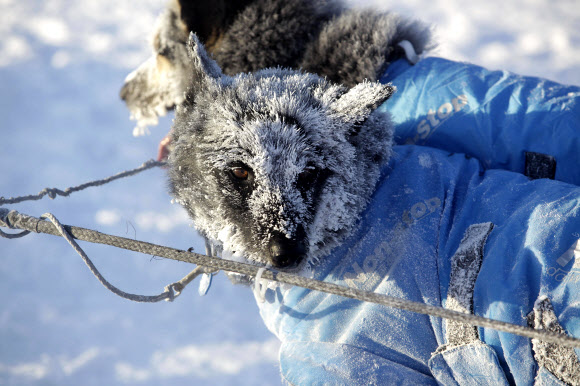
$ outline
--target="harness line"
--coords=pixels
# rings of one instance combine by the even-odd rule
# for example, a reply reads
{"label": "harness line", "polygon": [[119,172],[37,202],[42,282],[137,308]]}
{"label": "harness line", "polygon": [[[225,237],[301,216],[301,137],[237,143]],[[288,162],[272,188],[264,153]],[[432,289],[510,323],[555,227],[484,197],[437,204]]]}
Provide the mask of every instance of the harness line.
{"label": "harness line", "polygon": [[89,187],[100,186],[121,178],[129,177],[151,168],[165,165],[165,162],[156,161],[151,159],[147,161],[140,166],[134,169],[123,171],[114,175],[98,180],[91,181],[80,185],[67,188],[64,191],[56,188],[45,188],[36,195],[32,195],[6,198],[4,197],[0,197],[0,206],[7,204],[13,204],[33,200],[40,200],[47,194],[52,200],[58,195],[66,197],[75,192],[83,190]]}
{"label": "harness line", "polygon": [[[200,274],[214,272],[221,270],[240,274],[256,278],[260,281],[267,280],[292,285],[367,302],[456,321],[480,327],[489,328],[567,347],[580,348],[580,339],[544,330],[536,330],[532,328],[474,315],[377,293],[370,292],[273,270],[269,268],[218,258],[103,233],[89,229],[61,224],[52,214],[48,213],[38,218],[0,207],[0,227],[24,230],[18,234],[7,234],[0,230],[0,236],[7,238],[21,237],[31,232],[48,234],[64,237],[81,256],[93,273],[105,287],[120,296],[133,301],[146,302],[165,300],[171,301],[180,294],[184,287]],[[133,251],[190,263],[198,265],[193,271],[181,280],[166,286],[163,293],[153,296],[134,295],[126,293],[109,284],[96,269],[88,257],[73,239],[108,245]],[[6,203],[15,203],[28,200],[37,200],[48,194],[52,199],[57,195],[67,196],[71,193],[92,186],[100,186],[116,179],[133,175],[153,167],[165,165],[161,162],[148,161],[138,168],[120,173],[104,179],[90,182],[63,191],[56,189],[45,189],[36,195],[6,199],[0,197],[0,206]]]}

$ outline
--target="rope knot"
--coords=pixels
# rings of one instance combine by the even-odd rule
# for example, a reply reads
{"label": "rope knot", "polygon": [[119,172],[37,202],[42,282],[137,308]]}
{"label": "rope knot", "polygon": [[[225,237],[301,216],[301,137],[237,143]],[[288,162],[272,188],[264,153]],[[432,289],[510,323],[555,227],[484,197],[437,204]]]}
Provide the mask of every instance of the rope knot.
{"label": "rope knot", "polygon": [[163,289],[165,289],[164,294],[168,295],[167,296],[164,300],[169,302],[173,302],[175,298],[179,296],[181,292],[181,290],[177,289],[175,289],[177,283],[173,283],[168,285]]}
{"label": "rope knot", "polygon": [[51,199],[55,199],[57,195],[57,190],[54,188],[47,188],[46,190],[47,194]]}
{"label": "rope knot", "polygon": [[[9,218],[11,213],[19,214],[14,210],[10,211],[10,210],[4,208],[0,208],[0,226],[6,227],[12,229],[20,229],[12,225]],[[18,233],[13,234],[4,232],[0,229],[0,236],[4,238],[10,239],[14,239],[22,237],[28,235],[31,231],[25,230]]]}

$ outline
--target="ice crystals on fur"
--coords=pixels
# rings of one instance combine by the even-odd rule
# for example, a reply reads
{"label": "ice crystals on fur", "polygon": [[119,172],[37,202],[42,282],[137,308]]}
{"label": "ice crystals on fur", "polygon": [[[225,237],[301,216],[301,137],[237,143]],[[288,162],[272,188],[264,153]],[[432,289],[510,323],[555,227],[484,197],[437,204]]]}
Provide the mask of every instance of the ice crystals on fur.
{"label": "ice crystals on fur", "polygon": [[[313,262],[330,252],[352,229],[374,190],[382,165],[391,155],[392,128],[388,115],[372,111],[395,91],[391,86],[370,82],[363,82],[350,89],[332,83],[316,75],[280,68],[263,70],[231,77],[223,75],[217,63],[211,59],[195,35],[191,34],[188,47],[193,69],[191,90],[177,110],[173,133],[174,150],[169,157],[169,174],[172,194],[187,210],[194,221],[196,228],[213,241],[222,245],[227,255],[239,256],[262,264],[272,264],[269,245],[277,237],[304,244],[307,260]],[[244,180],[232,175],[232,168],[241,168],[249,173]]]}

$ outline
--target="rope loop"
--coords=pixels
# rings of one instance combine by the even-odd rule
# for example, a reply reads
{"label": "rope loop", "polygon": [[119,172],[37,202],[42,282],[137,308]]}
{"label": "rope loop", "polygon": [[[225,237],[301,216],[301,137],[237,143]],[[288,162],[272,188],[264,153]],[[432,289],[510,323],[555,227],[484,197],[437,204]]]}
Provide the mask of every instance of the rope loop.
{"label": "rope loop", "polygon": [[148,303],[158,302],[162,300],[173,301],[181,292],[175,293],[173,284],[166,286],[164,292],[158,295],[150,296],[132,294],[122,291],[107,281],[101,274],[84,251],[75,241],[69,233],[54,215],[50,213],[45,213],[40,217],[50,220],[66,240],[80,256],[93,274],[105,288],[119,296],[126,299],[138,302],[150,302]]}
{"label": "rope loop", "polygon": [[[15,211],[10,211],[4,208],[0,208],[0,226],[6,227],[10,229],[20,229],[17,227],[12,226],[8,218],[11,212],[19,213]],[[0,228],[0,236],[9,239],[13,239],[20,238],[29,234],[31,232],[28,230],[24,230],[18,233],[5,233]]]}
{"label": "rope loop", "polygon": [[4,231],[0,230],[0,236],[4,237],[2,238],[13,239],[20,238],[29,234],[31,232],[29,231],[22,231],[18,233],[13,234],[2,232]]}

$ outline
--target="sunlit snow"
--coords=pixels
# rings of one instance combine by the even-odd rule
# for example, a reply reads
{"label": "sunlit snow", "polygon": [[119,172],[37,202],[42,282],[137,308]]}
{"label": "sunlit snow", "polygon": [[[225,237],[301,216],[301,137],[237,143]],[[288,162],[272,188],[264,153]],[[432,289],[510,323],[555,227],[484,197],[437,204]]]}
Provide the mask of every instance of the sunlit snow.
{"label": "sunlit snow", "polygon": [[[174,303],[140,304],[118,298],[103,288],[64,240],[53,236],[32,234],[17,240],[0,240],[0,385],[112,385],[121,384],[144,385],[280,385],[277,361],[277,344],[261,321],[251,290],[231,284],[221,273],[215,277],[207,296],[199,297],[195,281]],[[150,55],[149,38],[157,15],[163,8],[166,0],[0,0],[0,122],[1,163],[0,196],[8,197],[36,193],[45,187],[64,188],[136,167],[156,155],[158,141],[166,135],[173,115],[162,118],[150,136],[135,138],[128,111],[118,96],[125,77]],[[564,83],[580,85],[580,8],[575,0],[552,1],[546,0],[479,0],[468,2],[457,0],[407,0],[388,4],[393,9],[434,24],[439,43],[436,55],[473,62],[494,69],[505,69],[525,75],[541,76]],[[181,207],[170,203],[164,170],[157,169],[101,187],[92,188],[68,197],[6,206],[36,217],[50,211],[64,223],[178,248],[204,252],[204,246]],[[156,294],[194,268],[190,265],[93,244],[80,243],[106,278],[126,292]],[[349,1],[358,5],[387,4],[380,0]]]}

